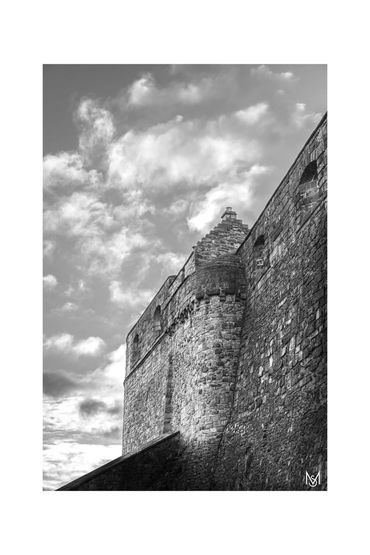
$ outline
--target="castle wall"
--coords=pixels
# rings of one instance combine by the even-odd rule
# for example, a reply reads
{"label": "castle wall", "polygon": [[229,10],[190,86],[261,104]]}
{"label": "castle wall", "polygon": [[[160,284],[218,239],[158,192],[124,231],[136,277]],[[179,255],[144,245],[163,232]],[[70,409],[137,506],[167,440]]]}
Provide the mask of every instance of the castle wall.
{"label": "castle wall", "polygon": [[222,431],[229,417],[235,382],[245,297],[245,289],[243,267],[239,258],[234,255],[227,255],[204,265],[186,279],[176,294],[164,309],[162,314],[164,330],[142,361],[125,379],[124,429],[123,436],[123,453],[130,453],[148,441],[170,431],[180,431],[183,445],[180,479],[177,487],[187,489],[191,483],[198,489],[207,489]]}
{"label": "castle wall", "polygon": [[[245,264],[247,283],[247,296],[236,390],[231,419],[224,432],[219,452],[213,487],[220,489],[305,489],[305,471],[316,475],[319,470],[322,478],[320,489],[326,489],[326,120],[313,135],[238,251]],[[317,174],[315,179],[299,184],[304,170],[311,161],[316,161]],[[264,235],[264,244],[257,240]]]}

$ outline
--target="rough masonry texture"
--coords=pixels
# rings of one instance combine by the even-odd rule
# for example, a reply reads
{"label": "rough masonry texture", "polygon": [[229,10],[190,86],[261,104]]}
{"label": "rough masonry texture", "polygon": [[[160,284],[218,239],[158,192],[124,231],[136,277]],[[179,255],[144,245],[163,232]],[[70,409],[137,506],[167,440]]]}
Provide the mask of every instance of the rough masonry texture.
{"label": "rough masonry texture", "polygon": [[320,475],[315,490],[327,488],[326,459],[326,392],[326,217],[327,171],[326,146],[327,126],[326,115],[311,136],[252,228],[242,223],[231,208],[226,209],[219,224],[195,246],[184,266],[177,275],[169,277],[127,336],[127,364],[124,385],[123,442],[122,457],[61,488],[65,490],[131,489],[214,490],[311,490],[305,474]]}

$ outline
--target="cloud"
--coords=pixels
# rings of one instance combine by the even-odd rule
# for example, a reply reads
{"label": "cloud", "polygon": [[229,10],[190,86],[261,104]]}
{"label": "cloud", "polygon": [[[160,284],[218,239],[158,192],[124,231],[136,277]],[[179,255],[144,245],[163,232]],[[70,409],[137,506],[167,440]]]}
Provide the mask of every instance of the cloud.
{"label": "cloud", "polygon": [[62,199],[53,206],[45,211],[44,220],[44,228],[46,232],[51,232],[73,237],[98,235],[100,231],[108,230],[114,226],[113,218],[108,206],[98,198],[97,194],[82,192],[74,192],[70,197]]}
{"label": "cloud", "polygon": [[50,240],[44,240],[43,245],[43,254],[45,258],[51,259],[53,254],[55,250],[56,244],[55,242],[49,239]]}
{"label": "cloud", "polygon": [[110,352],[107,356],[107,364],[101,368],[96,370],[93,377],[100,383],[104,382],[108,386],[113,389],[119,387],[119,391],[121,391],[123,378],[125,374],[126,360],[126,343],[122,344],[116,349]]}
{"label": "cloud", "polygon": [[190,202],[186,199],[180,199],[182,198],[178,199],[174,202],[167,208],[164,209],[165,213],[169,215],[174,217],[178,217],[184,214],[184,212],[188,209],[189,203]]}
{"label": "cloud", "polygon": [[188,255],[185,255],[172,252],[168,252],[157,255],[155,258],[156,261],[162,264],[166,271],[166,272],[171,273],[177,274],[183,265]]}
{"label": "cloud", "polygon": [[43,163],[43,172],[44,188],[48,190],[59,189],[67,189],[72,190],[83,185],[96,186],[99,181],[99,173],[95,170],[88,171],[85,167],[83,157],[77,152],[61,152],[55,155],[45,155]]}
{"label": "cloud", "polygon": [[249,107],[243,110],[238,110],[235,114],[238,119],[246,124],[253,125],[259,122],[261,118],[265,115],[268,109],[268,104],[263,102],[254,105]]}
{"label": "cloud", "polygon": [[72,378],[65,370],[51,371],[48,370],[44,372],[43,379],[43,391],[45,395],[53,397],[58,397],[75,392],[86,387],[86,385],[83,381],[79,381]]}
{"label": "cloud", "polygon": [[67,302],[58,309],[58,312],[61,313],[69,313],[76,312],[78,309],[79,308],[77,304],[69,301],[70,302]]}
{"label": "cloud", "polygon": [[96,192],[75,192],[67,198],[63,198],[46,209],[44,215],[44,226],[45,232],[62,237],[67,237],[73,240],[72,244],[78,259],[76,263],[83,269],[85,274],[96,275],[112,275],[119,272],[122,262],[134,249],[146,246],[150,243],[143,235],[141,231],[146,225],[146,221],[138,217],[152,210],[149,204],[141,198],[141,194],[130,191],[125,196],[126,203],[119,206],[102,201]]}
{"label": "cloud", "polygon": [[52,336],[45,341],[44,346],[45,350],[54,350],[62,352],[69,352],[72,350],[73,340],[73,335],[66,333],[61,334]]}
{"label": "cloud", "polygon": [[225,206],[237,206],[241,204],[245,207],[251,205],[253,188],[259,176],[266,174],[270,170],[266,166],[254,165],[250,170],[241,175],[238,181],[221,183],[207,192],[201,202],[197,203],[192,215],[188,220],[188,225],[191,230],[206,232],[210,226],[220,215]]}
{"label": "cloud", "polygon": [[275,72],[271,70],[268,66],[264,65],[260,65],[259,67],[255,68],[251,68],[251,74],[256,77],[275,80],[288,82],[294,80],[294,73],[289,71],[285,72]]}
{"label": "cloud", "polygon": [[93,398],[86,398],[79,403],[79,412],[81,416],[86,417],[90,417],[94,416],[99,413],[104,413],[110,415],[114,415],[121,414],[122,410],[121,408],[121,404],[116,402],[112,406],[108,406],[106,402]]}
{"label": "cloud", "polygon": [[57,286],[58,282],[56,277],[54,275],[50,274],[47,275],[43,277],[43,282],[45,289],[49,290],[53,290]]}
{"label": "cloud", "polygon": [[109,284],[110,299],[111,301],[121,307],[131,307],[129,308],[143,307],[150,301],[153,296],[153,291],[146,289],[135,289],[126,287],[123,291],[121,284],[115,280]]}
{"label": "cloud", "polygon": [[103,432],[103,436],[108,439],[115,439],[121,442],[122,436],[122,428],[119,426],[112,426],[111,428]]}
{"label": "cloud", "polygon": [[[87,473],[120,456],[121,452],[120,443],[116,435],[116,441],[112,443],[114,435],[110,435],[108,444],[93,444],[80,441],[73,441],[63,440],[52,443],[49,449],[44,449],[44,488],[54,490],[71,481]],[[104,433],[108,433],[112,430],[112,426],[100,435],[100,440]]]}
{"label": "cloud", "polygon": [[312,126],[317,125],[322,117],[322,113],[317,113],[313,112],[311,113],[307,113],[306,108],[306,103],[296,103],[292,115],[292,119],[294,126],[300,129],[306,126],[314,127]]}
{"label": "cloud", "polygon": [[260,158],[261,152],[259,142],[246,133],[236,130],[233,116],[205,122],[199,121],[184,121],[176,118],[162,124],[155,125],[143,131],[130,130],[112,145],[110,150],[109,183],[110,187],[127,188],[138,187],[142,190],[160,188],[164,190],[177,186],[200,187],[218,182],[237,170],[240,163],[251,164]]}
{"label": "cloud", "polygon": [[105,344],[104,340],[99,337],[90,337],[85,340],[81,340],[74,345],[73,350],[77,355],[90,356],[95,356],[100,355],[105,348]]}
{"label": "cloud", "polygon": [[55,335],[47,339],[44,344],[45,351],[57,352],[78,357],[83,356],[99,356],[104,350],[106,346],[104,340],[99,337],[89,337],[85,340],[75,341],[73,335],[66,333],[60,333],[62,334]]}
{"label": "cloud", "polygon": [[75,115],[76,120],[80,128],[79,145],[79,149],[87,163],[94,161],[95,166],[104,161],[105,150],[112,140],[115,133],[115,126],[112,114],[107,109],[100,106],[99,102],[90,98],[86,98],[81,101]]}
{"label": "cloud", "polygon": [[156,106],[168,106],[174,104],[180,104],[190,105],[197,104],[213,95],[215,91],[211,78],[203,78],[196,82],[174,82],[162,88],[158,88],[152,75],[148,73],[143,75],[130,86],[128,91],[127,106],[130,107]]}

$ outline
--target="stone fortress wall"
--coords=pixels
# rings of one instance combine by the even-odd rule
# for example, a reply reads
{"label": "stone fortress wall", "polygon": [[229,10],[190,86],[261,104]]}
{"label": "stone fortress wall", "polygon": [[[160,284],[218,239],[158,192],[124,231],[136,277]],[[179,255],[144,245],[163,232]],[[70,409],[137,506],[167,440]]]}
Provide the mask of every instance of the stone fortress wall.
{"label": "stone fortress wall", "polygon": [[134,451],[164,433],[179,430],[184,447],[181,474],[184,486],[198,487],[202,483],[204,487],[208,484],[209,467],[213,460],[230,410],[237,364],[245,296],[245,280],[241,258],[233,254],[244,238],[248,229],[231,209],[226,211],[220,224],[196,245],[192,254],[177,276],[168,278],[165,283],[127,337],[127,367],[126,371],[123,425],[123,456]]}
{"label": "stone fortress wall", "polygon": [[[309,489],[305,482],[305,472],[321,476],[317,489],[326,489],[326,147],[326,115],[311,136],[251,230],[239,220],[232,208],[227,208],[220,223],[196,245],[178,276],[169,277],[127,336],[127,363],[124,383],[123,456],[116,464],[127,469],[131,454],[139,467],[141,449],[148,458],[148,445],[160,443],[160,454],[168,447],[166,470],[160,478],[160,458],[155,458],[156,478],[151,482],[147,477],[144,489]],[[114,488],[102,469],[98,488],[96,475],[66,489],[132,489],[126,480]],[[170,474],[167,461],[172,460]]]}
{"label": "stone fortress wall", "polygon": [[327,383],[327,340],[326,335],[327,309],[327,231],[326,227],[327,211],[327,122],[325,117],[309,140],[245,240],[236,253],[243,261],[247,278],[247,292],[235,393],[229,421],[224,430],[213,481],[214,487],[221,489],[306,489],[305,472],[315,476],[320,472],[320,489],[327,489],[326,451]]}

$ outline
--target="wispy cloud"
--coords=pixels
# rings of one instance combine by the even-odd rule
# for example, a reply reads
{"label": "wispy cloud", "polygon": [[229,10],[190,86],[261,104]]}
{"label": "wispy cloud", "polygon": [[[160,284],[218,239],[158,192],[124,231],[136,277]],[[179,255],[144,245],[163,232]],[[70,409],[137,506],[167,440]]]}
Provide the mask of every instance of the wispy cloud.
{"label": "wispy cloud", "polygon": [[313,112],[309,113],[307,111],[306,104],[300,102],[296,103],[294,109],[292,113],[292,120],[294,125],[299,129],[304,128],[302,127],[308,126],[317,125],[322,117],[323,113],[317,113]]}
{"label": "wispy cloud", "polygon": [[205,194],[203,199],[196,206],[193,214],[188,220],[189,227],[202,232],[206,231],[225,206],[236,206],[241,202],[246,205],[251,204],[253,192],[253,188],[258,180],[258,177],[265,174],[269,171],[269,167],[255,165],[249,170],[240,175],[238,180],[229,182],[221,183],[211,189]]}
{"label": "wispy cloud", "polygon": [[47,338],[44,344],[45,351],[52,351],[75,356],[97,356],[101,354],[105,348],[105,341],[99,337],[88,337],[87,339],[76,341],[72,335],[68,333],[63,333]]}
{"label": "wispy cloud", "polygon": [[55,155],[46,155],[44,159],[43,168],[44,187],[48,190],[59,189],[65,189],[74,190],[83,185],[97,185],[99,178],[99,173],[95,170],[87,170],[84,164],[84,161],[80,153],[61,152]]}
{"label": "wispy cloud", "polygon": [[123,289],[119,282],[114,280],[110,283],[109,287],[110,295],[110,300],[115,303],[122,307],[143,307],[146,305],[153,295],[153,290],[147,290],[128,288]]}
{"label": "wispy cloud", "polygon": [[144,131],[130,131],[113,144],[110,152],[109,175],[109,186],[128,188],[140,186],[143,190],[156,188],[167,189],[178,186],[199,187],[212,184],[235,172],[241,162],[245,165],[257,161],[261,156],[261,148],[257,140],[244,132],[240,132],[234,125],[233,116],[205,122],[197,121],[184,121],[181,117],[149,128]]}
{"label": "wispy cloud", "polygon": [[268,107],[267,103],[262,102],[255,105],[249,107],[245,109],[237,111],[235,114],[238,119],[245,123],[249,125],[253,125],[259,122],[263,116],[267,113]]}
{"label": "wispy cloud", "polygon": [[292,71],[284,71],[282,72],[274,71],[266,65],[261,65],[256,68],[251,68],[251,75],[259,78],[270,79],[278,81],[289,82],[295,79],[294,75]]}
{"label": "wispy cloud", "polygon": [[160,88],[156,85],[155,80],[152,74],[147,73],[134,82],[129,88],[127,98],[127,103],[128,107],[133,107],[154,106],[163,105],[167,106],[173,104],[177,105],[188,104],[192,105],[197,104],[215,94],[215,90],[211,78],[203,78],[196,82],[176,82],[172,83],[168,86]]}
{"label": "wispy cloud", "polygon": [[97,166],[104,166],[106,148],[108,148],[115,134],[115,126],[113,116],[109,111],[101,106],[98,101],[87,98],[81,101],[76,112],[75,117],[80,129],[79,142],[80,151],[86,163],[93,163]]}
{"label": "wispy cloud", "polygon": [[117,402],[110,406],[106,403],[98,399],[88,397],[82,400],[79,404],[79,412],[81,416],[86,417],[90,417],[94,416],[99,413],[103,413],[111,415],[121,414],[122,410],[122,404]]}
{"label": "wispy cloud", "polygon": [[44,240],[43,245],[43,254],[46,259],[51,259],[53,255],[56,245],[55,241],[48,239],[49,240]]}
{"label": "wispy cloud", "polygon": [[74,312],[78,310],[78,306],[76,303],[69,301],[65,303],[57,310],[61,313],[70,313]]}
{"label": "wispy cloud", "polygon": [[45,395],[56,398],[73,393],[74,394],[78,391],[86,389],[87,385],[86,381],[74,377],[68,372],[62,369],[56,370],[45,370],[43,377],[43,391]]}

